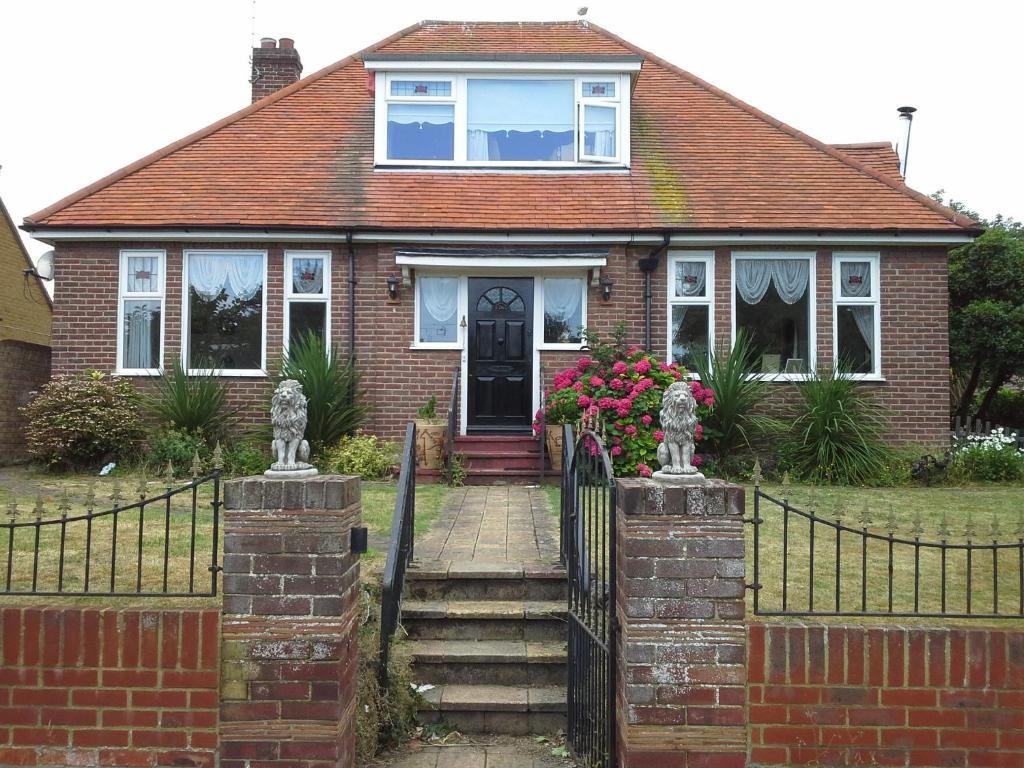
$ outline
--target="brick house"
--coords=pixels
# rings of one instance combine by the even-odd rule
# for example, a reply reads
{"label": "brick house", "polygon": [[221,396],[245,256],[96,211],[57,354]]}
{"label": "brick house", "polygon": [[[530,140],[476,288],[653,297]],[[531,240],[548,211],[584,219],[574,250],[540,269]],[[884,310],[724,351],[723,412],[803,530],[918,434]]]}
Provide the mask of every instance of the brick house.
{"label": "brick house", "polygon": [[729,344],[738,329],[748,329],[761,350],[754,374],[771,376],[783,393],[810,370],[841,359],[848,372],[876,390],[890,409],[895,439],[938,445],[948,438],[947,251],[977,235],[976,224],[904,185],[889,144],[826,145],[590,23],[421,23],[298,81],[303,66],[291,40],[266,39],[253,53],[253,104],[26,218],[24,229],[56,248],[55,373],[95,367],[144,379],[181,354],[194,370],[210,360],[254,418],[263,406],[268,378],[294,334],[312,328],[358,359],[374,410],[371,429],[393,438],[429,395],[445,403],[457,365],[461,379],[460,432],[527,431],[539,399],[540,381],[579,355],[581,326],[607,332],[624,320],[632,340],[683,363]]}
{"label": "brick house", "polygon": [[24,421],[17,410],[27,402],[30,393],[48,381],[50,374],[50,353],[52,305],[49,295],[44,288],[6,208],[0,199],[0,465],[25,460],[23,429]]}

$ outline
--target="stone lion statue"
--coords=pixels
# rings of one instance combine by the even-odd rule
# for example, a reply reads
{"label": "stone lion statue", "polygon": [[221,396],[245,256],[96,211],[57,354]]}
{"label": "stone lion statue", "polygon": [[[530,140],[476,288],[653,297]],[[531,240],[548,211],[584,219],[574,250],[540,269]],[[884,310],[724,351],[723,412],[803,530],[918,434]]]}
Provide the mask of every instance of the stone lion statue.
{"label": "stone lion statue", "polygon": [[697,405],[688,382],[675,382],[666,389],[663,395],[660,417],[664,438],[657,451],[657,458],[662,466],[661,473],[667,475],[695,475],[700,473],[692,464],[694,452],[694,436],[698,422],[696,413]]}
{"label": "stone lion statue", "polygon": [[289,379],[281,382],[273,395],[271,409],[271,418],[273,429],[272,451],[274,456],[274,462],[271,469],[277,471],[309,469],[308,461],[310,452],[308,441],[303,438],[307,422],[307,400],[303,393],[301,383],[295,380]]}

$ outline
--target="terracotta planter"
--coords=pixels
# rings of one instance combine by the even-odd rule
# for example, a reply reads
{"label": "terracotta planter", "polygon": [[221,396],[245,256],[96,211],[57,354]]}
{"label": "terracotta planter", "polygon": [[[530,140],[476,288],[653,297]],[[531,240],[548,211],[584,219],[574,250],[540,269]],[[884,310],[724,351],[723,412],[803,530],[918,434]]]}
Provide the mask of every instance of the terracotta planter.
{"label": "terracotta planter", "polygon": [[432,422],[427,422],[416,420],[416,456],[417,466],[429,469],[440,469],[442,465],[442,459],[445,445],[446,425]]}
{"label": "terracotta planter", "polygon": [[557,424],[547,424],[545,427],[545,443],[550,465],[553,470],[560,471],[562,467],[563,435],[563,425]]}

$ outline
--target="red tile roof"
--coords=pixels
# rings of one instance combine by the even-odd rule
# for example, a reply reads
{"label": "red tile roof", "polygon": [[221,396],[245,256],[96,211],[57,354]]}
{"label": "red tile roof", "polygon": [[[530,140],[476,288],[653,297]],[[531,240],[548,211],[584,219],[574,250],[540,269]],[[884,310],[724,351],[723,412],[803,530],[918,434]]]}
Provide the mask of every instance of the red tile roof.
{"label": "red tile roof", "polygon": [[[832,148],[768,116],[703,81],[589,23],[473,23],[423,22],[333,65],[119,171],[26,219],[26,226],[102,227],[261,227],[510,230],[607,230],[664,229],[959,230],[974,223],[909,189],[865,154]],[[361,56],[371,51],[381,53],[600,54],[639,54],[645,59],[632,96],[632,169],[628,172],[581,172],[523,173],[375,170],[373,160],[373,105]]]}
{"label": "red tile roof", "polygon": [[830,145],[865,166],[878,172],[902,181],[903,177],[900,172],[900,159],[893,145],[888,142],[871,142],[867,143],[834,144]]}

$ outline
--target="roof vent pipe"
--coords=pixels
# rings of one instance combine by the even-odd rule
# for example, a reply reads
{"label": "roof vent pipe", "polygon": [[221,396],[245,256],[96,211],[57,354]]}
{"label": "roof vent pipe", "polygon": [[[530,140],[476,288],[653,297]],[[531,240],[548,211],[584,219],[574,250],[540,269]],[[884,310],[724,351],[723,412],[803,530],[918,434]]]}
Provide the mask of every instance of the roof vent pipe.
{"label": "roof vent pipe", "polygon": [[[905,121],[905,130],[902,143],[901,161],[900,172],[901,176],[906,180],[906,175],[909,151],[910,138],[913,118],[916,108],[911,106],[903,106],[898,108],[898,112],[901,120]],[[900,149],[898,144],[898,150]]]}

